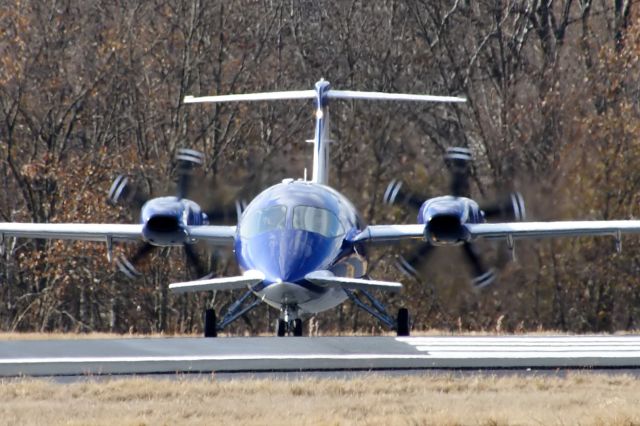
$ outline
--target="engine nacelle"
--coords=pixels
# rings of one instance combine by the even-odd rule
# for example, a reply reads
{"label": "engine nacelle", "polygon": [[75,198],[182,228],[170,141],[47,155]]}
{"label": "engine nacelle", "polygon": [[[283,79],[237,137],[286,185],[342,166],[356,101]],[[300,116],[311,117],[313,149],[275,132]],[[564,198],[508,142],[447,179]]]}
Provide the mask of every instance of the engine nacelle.
{"label": "engine nacelle", "polygon": [[142,233],[144,240],[156,246],[175,246],[190,242],[187,230],[188,226],[195,225],[203,225],[207,224],[207,218],[199,206],[195,202],[185,199],[179,199],[176,197],[161,197],[152,199],[143,205],[141,212],[141,221],[144,226]]}
{"label": "engine nacelle", "polygon": [[480,223],[484,221],[482,214],[477,203],[470,199],[462,197],[443,196],[427,200],[420,209],[418,217],[418,222],[425,225],[425,239],[433,245],[456,245],[469,241],[471,237],[465,225],[468,223]]}

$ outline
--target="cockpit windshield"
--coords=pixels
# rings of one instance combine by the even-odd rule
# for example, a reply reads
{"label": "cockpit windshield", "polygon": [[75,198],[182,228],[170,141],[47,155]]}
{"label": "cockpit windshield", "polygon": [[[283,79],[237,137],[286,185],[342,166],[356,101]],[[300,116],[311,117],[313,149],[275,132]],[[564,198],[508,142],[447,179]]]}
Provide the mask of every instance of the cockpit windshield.
{"label": "cockpit windshield", "polygon": [[326,237],[332,238],[344,234],[344,228],[334,213],[328,210],[309,206],[296,206],[293,211],[293,228],[321,234]]}
{"label": "cockpit windshield", "polygon": [[252,212],[242,221],[241,230],[240,232],[242,237],[249,238],[268,231],[271,231],[285,228],[287,207],[282,205],[277,205]]}

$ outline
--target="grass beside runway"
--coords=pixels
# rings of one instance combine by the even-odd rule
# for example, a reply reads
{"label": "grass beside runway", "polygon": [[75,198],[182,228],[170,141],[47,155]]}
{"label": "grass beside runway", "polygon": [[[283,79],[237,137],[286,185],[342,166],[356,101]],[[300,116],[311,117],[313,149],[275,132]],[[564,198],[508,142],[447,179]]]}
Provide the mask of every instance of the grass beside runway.
{"label": "grass beside runway", "polygon": [[27,379],[0,379],[0,417],[3,425],[118,424],[131,425],[180,424],[240,424],[245,425],[282,424],[324,425],[381,424],[389,425],[424,424],[452,425],[463,424],[500,425],[504,424],[561,425],[571,424],[592,425],[628,425],[640,423],[640,381],[628,375],[579,372],[569,372],[565,377],[541,376],[513,376],[434,374],[395,377],[373,374],[350,379],[316,378],[285,380],[246,379],[238,380],[216,380],[215,376],[172,380],[143,378],[114,379],[60,384],[45,380]]}

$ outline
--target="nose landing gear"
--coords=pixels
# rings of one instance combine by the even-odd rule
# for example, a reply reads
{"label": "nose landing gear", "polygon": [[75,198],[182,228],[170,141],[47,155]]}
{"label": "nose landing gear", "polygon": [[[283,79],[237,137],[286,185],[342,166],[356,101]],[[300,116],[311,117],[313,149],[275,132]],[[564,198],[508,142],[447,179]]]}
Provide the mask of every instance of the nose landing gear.
{"label": "nose landing gear", "polygon": [[281,315],[276,324],[276,332],[277,336],[282,337],[286,335],[292,335],[297,337],[302,336],[302,320],[298,316],[298,311],[297,307],[293,306],[285,306],[281,311]]}

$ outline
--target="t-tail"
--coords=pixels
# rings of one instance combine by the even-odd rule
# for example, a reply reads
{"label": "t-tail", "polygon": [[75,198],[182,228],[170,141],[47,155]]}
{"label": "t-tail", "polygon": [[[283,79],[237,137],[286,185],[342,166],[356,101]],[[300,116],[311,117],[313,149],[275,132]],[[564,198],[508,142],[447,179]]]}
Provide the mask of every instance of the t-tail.
{"label": "t-tail", "polygon": [[392,93],[332,90],[328,81],[322,79],[315,84],[315,90],[310,90],[254,93],[196,97],[187,95],[184,99],[184,103],[210,103],[248,101],[258,101],[304,99],[314,99],[316,104],[314,137],[311,141],[314,146],[312,181],[321,184],[328,185],[329,171],[329,147],[330,143],[329,132],[329,116],[328,107],[329,99],[358,99],[400,101],[437,102],[452,102],[457,103],[466,102],[465,98],[446,96]]}

